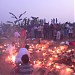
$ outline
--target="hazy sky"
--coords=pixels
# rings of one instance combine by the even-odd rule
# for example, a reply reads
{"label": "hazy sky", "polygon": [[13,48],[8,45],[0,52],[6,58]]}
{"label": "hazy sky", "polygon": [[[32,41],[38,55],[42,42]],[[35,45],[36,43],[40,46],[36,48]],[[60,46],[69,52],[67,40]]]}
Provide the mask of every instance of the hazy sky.
{"label": "hazy sky", "polygon": [[12,21],[16,20],[10,17],[13,16],[8,13],[10,12],[14,13],[17,17],[22,13],[25,11],[27,11],[25,15],[22,16],[23,19],[25,17],[30,18],[32,16],[42,18],[48,19],[46,20],[49,21],[53,18],[58,18],[58,21],[62,23],[67,21],[72,22],[74,22],[74,15],[75,17],[74,13],[74,9],[75,5],[73,4],[75,4],[74,0],[0,0],[0,21],[5,22],[8,20],[8,21]]}

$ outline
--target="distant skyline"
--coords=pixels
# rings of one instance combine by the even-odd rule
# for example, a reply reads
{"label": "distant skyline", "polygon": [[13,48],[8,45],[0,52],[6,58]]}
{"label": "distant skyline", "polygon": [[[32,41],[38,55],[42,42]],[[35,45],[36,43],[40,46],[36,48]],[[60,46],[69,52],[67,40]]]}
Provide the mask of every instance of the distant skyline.
{"label": "distant skyline", "polygon": [[58,18],[58,22],[59,22],[63,23],[68,21],[69,22],[75,22],[75,13],[74,15],[75,11],[75,0],[0,0],[0,23],[1,21],[6,23],[6,21],[12,21],[16,20],[10,17],[13,16],[8,13],[10,12],[14,13],[17,17],[22,13],[25,11],[26,11],[26,14],[22,16],[22,18],[27,17],[27,18],[31,18],[31,16],[38,17],[41,19],[45,19],[48,21],[46,22],[51,22],[51,19],[56,18]]}

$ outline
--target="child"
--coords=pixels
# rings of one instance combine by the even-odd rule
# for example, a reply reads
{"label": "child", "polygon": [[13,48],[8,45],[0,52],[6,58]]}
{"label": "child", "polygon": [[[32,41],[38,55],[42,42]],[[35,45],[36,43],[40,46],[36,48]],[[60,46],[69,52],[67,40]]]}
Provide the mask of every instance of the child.
{"label": "child", "polygon": [[32,75],[33,70],[33,66],[29,64],[29,58],[27,54],[23,55],[21,59],[22,61],[22,65],[19,66],[19,74],[22,75]]}

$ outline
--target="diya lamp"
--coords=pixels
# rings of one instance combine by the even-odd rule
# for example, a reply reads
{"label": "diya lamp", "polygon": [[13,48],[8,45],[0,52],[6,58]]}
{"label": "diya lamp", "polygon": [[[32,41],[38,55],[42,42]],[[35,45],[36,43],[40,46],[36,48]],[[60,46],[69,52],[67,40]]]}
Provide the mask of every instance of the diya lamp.
{"label": "diya lamp", "polygon": [[41,61],[37,60],[38,61],[34,61],[34,68],[40,68],[41,66]]}
{"label": "diya lamp", "polygon": [[7,45],[5,42],[4,46],[6,47]]}
{"label": "diya lamp", "polygon": [[73,70],[72,69],[68,67],[65,67],[60,70],[60,75],[72,75],[73,74]]}
{"label": "diya lamp", "polygon": [[1,46],[0,44],[0,49],[3,48],[2,44]]}

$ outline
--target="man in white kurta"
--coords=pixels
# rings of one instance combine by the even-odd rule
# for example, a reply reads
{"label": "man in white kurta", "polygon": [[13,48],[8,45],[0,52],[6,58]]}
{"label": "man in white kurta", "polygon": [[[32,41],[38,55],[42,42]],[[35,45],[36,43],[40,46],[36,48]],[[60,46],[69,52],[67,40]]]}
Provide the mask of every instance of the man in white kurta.
{"label": "man in white kurta", "polygon": [[29,57],[30,59],[30,54],[27,48],[20,48],[20,49],[16,57],[15,63],[17,63],[21,62],[21,57],[25,54],[27,54]]}

